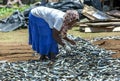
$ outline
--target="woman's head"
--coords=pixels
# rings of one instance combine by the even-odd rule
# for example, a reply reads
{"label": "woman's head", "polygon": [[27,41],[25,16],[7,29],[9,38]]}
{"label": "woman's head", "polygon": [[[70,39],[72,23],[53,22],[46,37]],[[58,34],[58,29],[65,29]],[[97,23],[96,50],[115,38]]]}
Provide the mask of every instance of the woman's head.
{"label": "woman's head", "polygon": [[67,10],[65,15],[64,18],[64,22],[61,30],[61,34],[63,38],[67,35],[66,34],[67,30],[72,28],[75,23],[79,20],[79,15],[77,11],[75,10]]}
{"label": "woman's head", "polygon": [[65,20],[64,18],[65,23],[69,25],[70,24],[71,26],[71,22],[73,24],[78,21],[76,20],[79,20],[79,15],[77,11],[75,10],[68,10],[66,11]]}

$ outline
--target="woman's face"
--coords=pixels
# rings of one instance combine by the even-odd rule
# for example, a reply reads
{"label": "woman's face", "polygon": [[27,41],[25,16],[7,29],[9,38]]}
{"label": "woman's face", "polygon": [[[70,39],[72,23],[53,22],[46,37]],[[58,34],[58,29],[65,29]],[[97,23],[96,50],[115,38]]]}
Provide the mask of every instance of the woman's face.
{"label": "woman's face", "polygon": [[68,29],[70,29],[75,25],[77,21],[75,20],[70,22],[66,25],[68,25]]}

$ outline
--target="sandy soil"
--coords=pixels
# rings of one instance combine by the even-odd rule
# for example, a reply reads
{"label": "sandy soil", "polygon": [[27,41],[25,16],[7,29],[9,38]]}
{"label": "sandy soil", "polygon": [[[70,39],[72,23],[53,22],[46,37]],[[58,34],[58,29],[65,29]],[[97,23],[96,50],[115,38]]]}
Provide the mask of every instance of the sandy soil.
{"label": "sandy soil", "polygon": [[[30,46],[26,43],[0,43],[0,60],[9,61],[9,62],[22,61],[34,60],[38,60],[39,56],[40,55],[33,56],[33,52],[34,53]],[[111,56],[114,58],[120,58],[120,40],[115,40],[111,39],[113,40],[103,40],[97,41],[92,44],[97,45],[99,45],[101,49],[102,48],[105,48],[107,50],[111,50],[116,52],[117,53]]]}

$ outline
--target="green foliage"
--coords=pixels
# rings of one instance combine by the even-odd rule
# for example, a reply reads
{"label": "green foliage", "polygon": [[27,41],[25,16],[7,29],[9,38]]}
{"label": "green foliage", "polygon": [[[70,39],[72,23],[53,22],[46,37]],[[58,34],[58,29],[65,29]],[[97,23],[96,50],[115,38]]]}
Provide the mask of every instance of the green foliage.
{"label": "green foliage", "polygon": [[19,10],[21,12],[22,12],[26,9],[29,8],[29,5],[24,5],[26,6],[19,7],[15,5],[14,6],[13,8],[9,8],[3,7],[5,8],[0,8],[0,18],[2,19],[7,17],[11,15],[14,11]]}

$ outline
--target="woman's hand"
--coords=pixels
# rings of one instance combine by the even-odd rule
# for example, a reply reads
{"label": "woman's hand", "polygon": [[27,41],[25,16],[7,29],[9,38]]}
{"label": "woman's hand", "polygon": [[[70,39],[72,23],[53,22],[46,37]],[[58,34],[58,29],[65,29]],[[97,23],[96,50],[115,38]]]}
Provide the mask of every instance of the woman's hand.
{"label": "woman's hand", "polygon": [[73,45],[76,45],[75,41],[71,40],[68,41]]}
{"label": "woman's hand", "polygon": [[73,45],[77,44],[75,42],[75,41],[72,40],[67,37],[64,37],[64,39]]}

